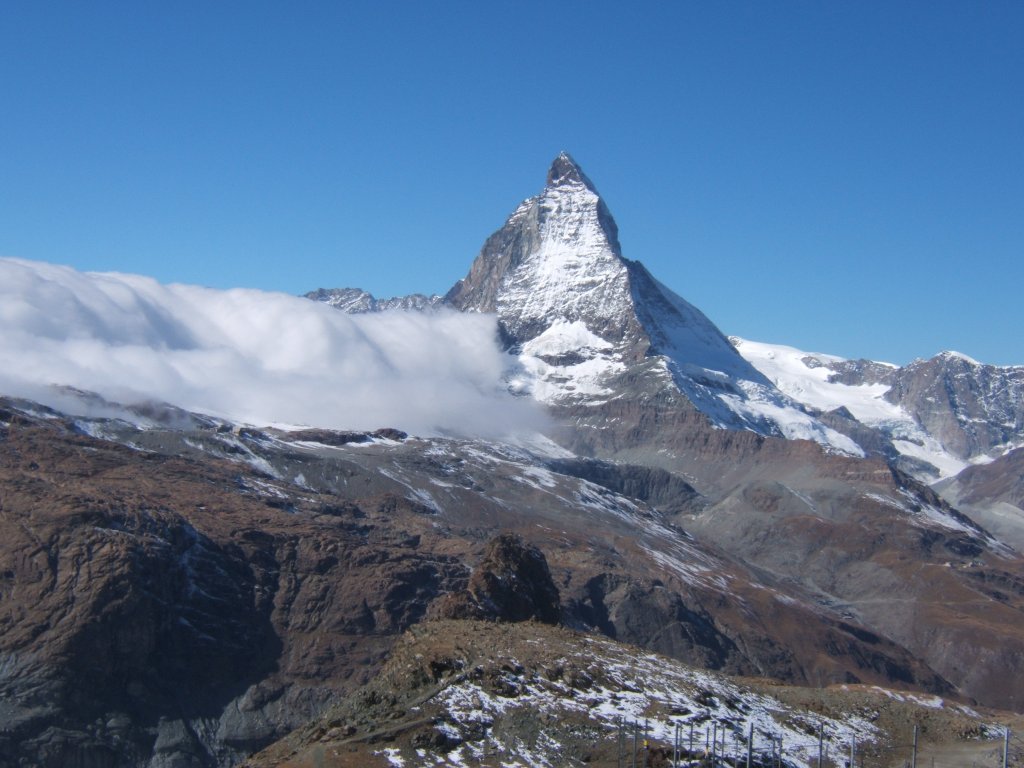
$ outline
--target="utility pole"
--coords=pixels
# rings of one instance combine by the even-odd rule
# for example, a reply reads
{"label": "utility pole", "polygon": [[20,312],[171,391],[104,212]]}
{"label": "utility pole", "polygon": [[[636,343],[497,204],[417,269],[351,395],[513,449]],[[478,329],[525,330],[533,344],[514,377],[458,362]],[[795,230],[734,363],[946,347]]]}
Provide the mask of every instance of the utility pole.
{"label": "utility pole", "polygon": [[639,725],[635,720],[633,726],[633,744],[631,768],[636,768],[636,763],[638,743],[638,739]]}
{"label": "utility pole", "polygon": [[919,729],[918,725],[915,725],[913,731],[913,736],[912,757],[911,768],[917,768],[917,761],[918,741]]}
{"label": "utility pole", "polygon": [[746,768],[752,768],[752,758],[753,736],[753,724],[752,721],[749,725],[748,734],[747,747]]}
{"label": "utility pole", "polygon": [[712,747],[711,753],[712,759],[711,763],[713,768],[715,768],[717,764],[717,751],[718,747],[717,726],[717,722],[713,723],[712,735],[712,739],[711,743]]}
{"label": "utility pole", "polygon": [[855,768],[856,741],[856,737],[851,737],[850,748],[850,757],[849,764],[850,768]]}
{"label": "utility pole", "polygon": [[819,720],[819,724],[818,755],[818,768],[823,768],[823,722]]}
{"label": "utility pole", "polygon": [[1007,725],[1004,732],[1004,738],[1002,762],[1002,768],[1008,768],[1008,758],[1010,735],[1010,729]]}

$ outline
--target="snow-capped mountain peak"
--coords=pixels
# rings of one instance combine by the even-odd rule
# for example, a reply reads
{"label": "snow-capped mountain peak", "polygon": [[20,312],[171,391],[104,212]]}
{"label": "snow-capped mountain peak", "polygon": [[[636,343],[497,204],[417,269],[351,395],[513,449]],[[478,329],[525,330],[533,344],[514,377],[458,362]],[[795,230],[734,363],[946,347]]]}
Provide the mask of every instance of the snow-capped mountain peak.
{"label": "snow-capped mountain peak", "polygon": [[669,387],[682,393],[717,426],[818,441],[848,453],[861,453],[858,447],[849,439],[825,427],[779,391],[734,349],[731,343],[704,314],[656,280],[640,262],[623,259],[615,221],[593,183],[564,151],[552,162],[543,191],[519,204],[501,229],[489,238],[466,276],[446,295],[446,302],[463,311],[496,312],[507,347],[518,356],[522,371],[513,379],[514,388],[549,404],[586,406],[600,403],[622,392],[624,376],[635,383],[635,367],[642,366],[644,386],[653,392]]}
{"label": "snow-capped mountain peak", "polygon": [[514,345],[520,345],[543,333],[557,318],[570,323],[581,321],[601,338],[621,340],[626,332],[622,320],[628,315],[630,296],[626,265],[621,258],[615,223],[594,186],[567,153],[562,153],[553,161],[544,191],[519,205],[502,228],[488,239],[467,276],[453,287],[445,299],[463,311],[497,312],[503,331]]}

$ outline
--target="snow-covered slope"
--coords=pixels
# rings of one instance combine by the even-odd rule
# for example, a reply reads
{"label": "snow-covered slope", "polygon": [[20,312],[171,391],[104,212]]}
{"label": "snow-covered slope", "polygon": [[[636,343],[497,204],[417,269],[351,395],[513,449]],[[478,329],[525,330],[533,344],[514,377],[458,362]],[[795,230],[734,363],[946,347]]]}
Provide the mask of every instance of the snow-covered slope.
{"label": "snow-covered slope", "polygon": [[640,263],[622,258],[615,222],[595,187],[571,158],[563,152],[553,161],[544,191],[519,205],[501,229],[489,238],[467,276],[446,295],[446,302],[465,312],[497,312],[500,329],[521,367],[511,381],[514,389],[551,405],[588,406],[622,395],[622,379],[643,369],[648,388],[675,387],[718,427],[751,430],[764,434],[815,440],[838,451],[861,455],[855,442],[815,420],[737,353],[728,340],[703,313],[654,279]]}
{"label": "snow-covered slope", "polygon": [[929,360],[918,360],[905,367],[864,360],[848,360],[835,356],[805,352],[792,347],[733,338],[733,342],[742,356],[792,399],[818,411],[828,412],[843,409],[863,424],[881,431],[900,454],[922,463],[921,478],[932,480],[951,476],[972,465],[987,462],[1021,444],[1023,439],[1021,410],[1024,391],[1024,368],[986,366],[954,352],[945,352]]}

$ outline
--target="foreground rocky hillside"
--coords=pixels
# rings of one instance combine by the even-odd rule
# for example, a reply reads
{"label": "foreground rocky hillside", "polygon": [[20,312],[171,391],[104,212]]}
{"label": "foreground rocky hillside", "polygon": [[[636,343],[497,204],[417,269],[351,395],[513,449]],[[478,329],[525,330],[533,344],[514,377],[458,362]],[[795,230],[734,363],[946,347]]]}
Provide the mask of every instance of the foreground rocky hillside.
{"label": "foreground rocky hillside", "polygon": [[0,694],[4,715],[0,743],[1,764],[50,766],[229,765],[313,716],[337,693],[365,681],[388,649],[386,639],[422,617],[432,597],[465,583],[465,573],[458,557],[441,546],[421,548],[421,536],[432,536],[421,507],[399,496],[368,494],[360,506],[276,480],[237,463],[161,455],[94,439],[50,413],[41,418],[6,408],[0,412],[0,638]]}
{"label": "foreground rocky hillside", "polygon": [[858,765],[888,765],[911,757],[906,738],[918,724],[921,745],[972,747],[975,757],[991,757],[1002,746],[1000,727],[974,709],[938,698],[860,686],[835,686],[824,689],[786,688],[757,681],[735,681],[601,638],[589,637],[538,624],[429,622],[415,626],[401,638],[379,676],[305,727],[244,764],[250,768],[450,765],[457,766],[499,765],[524,768],[572,765],[615,766],[636,763],[650,766],[695,765],[713,750],[725,764],[771,765],[814,766],[821,755],[827,765],[841,764],[853,754]]}

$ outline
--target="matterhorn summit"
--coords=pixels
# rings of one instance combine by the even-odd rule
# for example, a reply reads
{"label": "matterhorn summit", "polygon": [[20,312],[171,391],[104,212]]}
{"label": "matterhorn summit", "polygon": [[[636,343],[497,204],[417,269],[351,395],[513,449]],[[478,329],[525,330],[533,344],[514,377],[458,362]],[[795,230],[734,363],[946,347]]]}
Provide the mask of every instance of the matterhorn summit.
{"label": "matterhorn summit", "polygon": [[512,344],[523,345],[548,331],[555,324],[582,324],[605,341],[620,342],[633,330],[627,265],[621,256],[615,223],[593,184],[569,155],[563,152],[553,161],[543,193],[520,204],[501,229],[488,239],[466,278],[455,285],[445,298],[455,307],[464,311],[497,312],[503,332]]}
{"label": "matterhorn summit", "polygon": [[594,185],[570,155],[562,151],[552,163],[543,192],[520,203],[503,226],[487,240],[466,277],[449,290],[445,302],[462,311],[496,312],[503,339],[522,365],[512,382],[513,388],[553,406],[595,406],[626,393],[646,392],[653,397],[667,388],[681,394],[717,427],[751,430],[768,435],[812,439],[844,452],[861,453],[850,439],[824,426],[781,392],[737,352],[731,343],[703,313],[654,279],[641,263],[623,258],[613,217]]}

